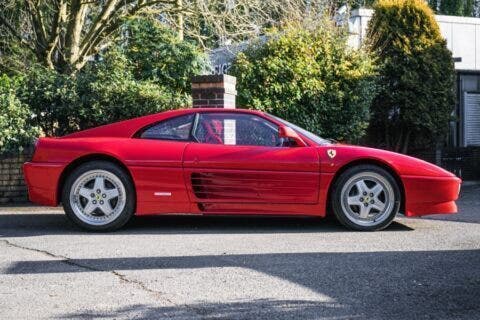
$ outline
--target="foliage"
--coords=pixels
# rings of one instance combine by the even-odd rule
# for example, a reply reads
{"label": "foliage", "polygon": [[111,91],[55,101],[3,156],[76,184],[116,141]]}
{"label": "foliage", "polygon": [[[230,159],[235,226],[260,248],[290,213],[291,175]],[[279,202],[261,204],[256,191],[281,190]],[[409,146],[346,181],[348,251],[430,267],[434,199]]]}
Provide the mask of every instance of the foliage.
{"label": "foliage", "polygon": [[0,5],[0,44],[7,47],[12,46],[21,47],[32,54],[36,62],[64,74],[73,74],[84,67],[89,60],[106,48],[111,46],[116,38],[121,35],[121,31],[124,20],[154,9],[157,14],[163,14],[182,11],[184,8],[179,8],[170,0],[114,0],[98,1],[64,0],[49,1],[45,0],[1,0]]}
{"label": "foliage", "polygon": [[[116,40],[125,36],[125,20],[147,14],[151,14],[159,18],[172,29],[176,30],[179,39],[188,38],[205,47],[214,47],[228,43],[242,41],[260,35],[267,28],[280,25],[286,21],[303,21],[308,20],[310,24],[315,24],[323,13],[328,12],[332,13],[343,1],[354,4],[364,0],[226,0],[116,0],[93,1],[73,0],[1,0],[0,5],[0,48],[4,51],[10,47],[18,47],[23,49],[22,53],[14,56],[25,64],[33,61],[64,74],[74,74],[83,68],[90,59],[113,45]],[[7,62],[0,59],[0,63]],[[27,55],[34,59],[29,60]]]}
{"label": "foliage", "polygon": [[17,90],[18,96],[22,102],[29,106],[30,110],[36,115],[32,120],[34,124],[40,126],[46,135],[60,134],[59,135],[76,130],[78,121],[77,114],[79,107],[79,98],[76,91],[77,90],[75,78],[72,76],[60,74],[54,70],[46,68],[40,65],[33,65],[25,74]]}
{"label": "foliage", "polygon": [[179,27],[178,14],[172,13],[164,15],[168,24],[175,26],[177,30],[183,30],[186,38],[192,39],[204,47],[211,48],[249,40],[263,34],[268,29],[274,27],[280,27],[286,23],[299,23],[310,27],[314,27],[322,23],[321,18],[324,14],[333,15],[338,7],[345,3],[356,6],[364,1],[371,2],[372,0],[252,0],[176,0],[183,2],[183,7],[188,9],[181,13],[183,24]]}
{"label": "foliage", "polygon": [[[480,13],[480,0],[426,0],[429,5],[436,14],[459,16],[478,17]],[[376,0],[331,0],[338,6],[342,4],[348,4],[352,8],[365,7],[370,8],[374,5]]]}
{"label": "foliage", "polygon": [[89,62],[84,68],[74,75],[66,75],[37,64],[26,70],[24,80],[18,90],[18,94],[21,100],[28,105],[37,116],[34,120],[35,124],[40,126],[47,135],[63,135],[74,131],[129,118],[181,107],[190,104],[190,86],[188,81],[191,76],[199,73],[207,67],[206,57],[192,44],[179,41],[175,35],[157,22],[147,19],[134,19],[128,23],[128,30],[131,36],[129,41],[112,48],[104,53],[95,61]]}
{"label": "foliage", "polygon": [[427,0],[430,6],[436,13],[440,14],[460,16],[478,16],[479,10],[480,1],[476,0]]}
{"label": "foliage", "polygon": [[0,153],[2,153],[16,150],[21,151],[23,147],[32,143],[34,138],[40,134],[40,131],[37,127],[31,126],[28,123],[33,116],[26,105],[21,102],[16,96],[15,89],[18,84],[19,79],[11,79],[4,75],[0,77]]}
{"label": "foliage", "polygon": [[117,51],[112,51],[105,55],[102,61],[89,65],[77,78],[77,87],[80,106],[76,112],[78,116],[79,130],[103,124],[180,107],[188,103],[189,96],[181,91],[173,90],[167,86],[151,80],[138,80],[134,79],[132,62],[127,59],[124,55]]}
{"label": "foliage", "polygon": [[447,48],[446,42],[442,37],[432,11],[423,0],[379,0],[375,7],[375,11],[369,26],[369,43],[372,51],[379,57],[381,90],[372,107],[373,116],[371,130],[372,135],[378,138],[386,147],[399,151],[406,152],[411,141],[417,140],[421,137],[431,142],[440,142],[445,135],[449,126],[450,115],[454,107],[454,65],[451,53]]}
{"label": "foliage", "polygon": [[124,55],[116,51],[112,51],[103,57],[102,61],[89,64],[83,71],[75,76],[64,75],[42,66],[36,66],[30,69],[18,91],[22,101],[28,105],[37,116],[34,120],[35,124],[39,125],[47,135],[63,135],[71,132],[125,119],[174,108],[180,107],[188,102],[188,95],[172,90],[168,87],[149,80],[142,81],[134,79],[131,64]]}
{"label": "foliage", "polygon": [[187,92],[190,87],[190,77],[203,71],[208,69],[208,58],[191,42],[179,40],[178,36],[155,18],[150,16],[128,20],[125,26],[128,37],[126,41],[122,43],[120,49],[124,53],[127,60],[132,62],[133,75],[136,80],[151,80],[158,84],[169,87],[172,91]]}
{"label": "foliage", "polygon": [[376,92],[374,68],[371,58],[362,50],[354,51],[347,47],[347,34],[342,30],[335,28],[326,19],[322,27],[312,30],[290,26],[280,32],[272,32],[266,43],[253,45],[244,52],[239,54],[232,66],[232,72],[237,78],[239,103],[251,108],[263,110],[286,119],[322,136],[342,140],[355,141],[363,135],[368,125],[369,117],[369,106]]}
{"label": "foliage", "polygon": [[332,0],[333,5],[337,8],[341,7],[342,5],[346,5],[353,9],[355,9],[361,7],[371,7],[376,0]]}

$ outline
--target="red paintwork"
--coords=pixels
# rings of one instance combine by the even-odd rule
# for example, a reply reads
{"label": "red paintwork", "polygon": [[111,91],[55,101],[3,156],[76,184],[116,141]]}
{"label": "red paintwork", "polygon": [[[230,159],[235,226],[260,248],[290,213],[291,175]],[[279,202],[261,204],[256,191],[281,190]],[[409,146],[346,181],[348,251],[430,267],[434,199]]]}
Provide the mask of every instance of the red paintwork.
{"label": "red paintwork", "polygon": [[[31,202],[51,206],[59,204],[62,175],[71,168],[85,159],[107,157],[122,164],[128,171],[135,185],[138,215],[174,213],[209,214],[289,214],[326,216],[328,195],[333,180],[344,169],[356,163],[370,162],[382,165],[391,171],[398,179],[404,193],[404,213],[408,216],[415,216],[438,213],[455,213],[457,209],[455,204],[461,181],[450,172],[418,159],[382,150],[337,144],[319,146],[303,135],[299,135],[306,145],[302,147],[279,147],[237,146],[188,142],[138,139],[133,136],[144,127],[171,117],[198,112],[229,112],[252,113],[281,125],[263,112],[237,109],[182,109],[146,116],[79,132],[59,138],[41,138],[38,142],[32,161],[23,166]],[[170,197],[155,196],[154,192],[172,192]],[[331,149],[336,150],[336,157],[330,158],[326,152]]]}

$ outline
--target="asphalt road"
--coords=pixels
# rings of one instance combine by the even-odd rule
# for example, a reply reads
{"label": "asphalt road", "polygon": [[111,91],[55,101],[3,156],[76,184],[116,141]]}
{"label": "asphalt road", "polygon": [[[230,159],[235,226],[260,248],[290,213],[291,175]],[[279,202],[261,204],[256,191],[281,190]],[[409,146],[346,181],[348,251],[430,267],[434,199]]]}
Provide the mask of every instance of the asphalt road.
{"label": "asphalt road", "polygon": [[395,223],[386,231],[370,233],[349,232],[334,222],[308,218],[275,218],[165,217],[137,218],[124,230],[114,233],[96,234],[80,232],[67,221],[61,210],[32,207],[0,208],[0,319],[35,319],[39,318],[72,319],[98,318],[107,319],[359,319],[480,319],[480,186],[463,188],[459,215],[430,217],[421,219],[397,218]]}

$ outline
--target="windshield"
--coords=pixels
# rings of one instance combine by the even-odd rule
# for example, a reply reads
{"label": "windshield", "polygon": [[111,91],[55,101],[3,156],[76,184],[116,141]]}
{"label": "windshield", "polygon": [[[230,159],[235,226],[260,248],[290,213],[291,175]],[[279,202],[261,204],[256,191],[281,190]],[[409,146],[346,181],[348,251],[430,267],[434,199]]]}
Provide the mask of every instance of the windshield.
{"label": "windshield", "polygon": [[293,129],[294,130],[298,133],[306,137],[319,145],[325,145],[330,144],[332,143],[328,140],[320,137],[302,128],[283,119],[277,117],[270,114],[268,114],[268,115],[277,120],[283,124]]}

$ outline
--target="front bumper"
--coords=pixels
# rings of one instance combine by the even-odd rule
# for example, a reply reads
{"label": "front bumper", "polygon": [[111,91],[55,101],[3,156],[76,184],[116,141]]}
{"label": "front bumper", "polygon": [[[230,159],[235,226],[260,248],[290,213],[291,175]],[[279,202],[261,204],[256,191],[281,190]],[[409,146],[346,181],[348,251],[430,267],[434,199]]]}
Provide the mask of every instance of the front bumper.
{"label": "front bumper", "polygon": [[458,198],[461,184],[461,179],[454,176],[448,177],[435,177],[413,176],[402,176],[405,192],[405,216],[418,216],[432,214],[450,214],[457,213],[457,206],[455,202]]}
{"label": "front bumper", "polygon": [[58,186],[61,174],[65,168],[65,164],[55,163],[48,163],[26,162],[23,166],[23,171],[25,180],[28,190],[29,200],[34,203],[41,205],[51,206],[55,206],[59,203],[58,194]]}

